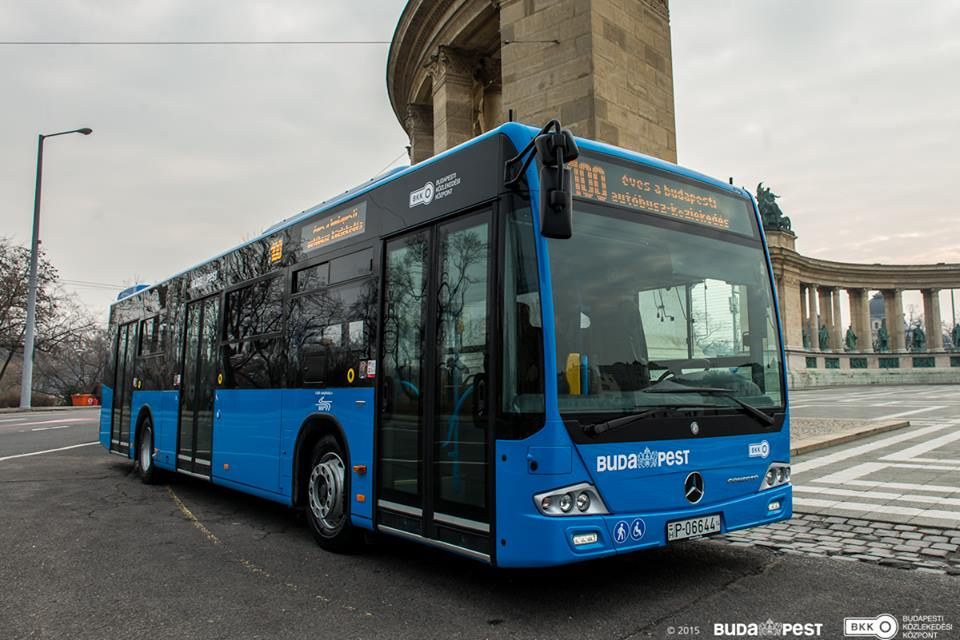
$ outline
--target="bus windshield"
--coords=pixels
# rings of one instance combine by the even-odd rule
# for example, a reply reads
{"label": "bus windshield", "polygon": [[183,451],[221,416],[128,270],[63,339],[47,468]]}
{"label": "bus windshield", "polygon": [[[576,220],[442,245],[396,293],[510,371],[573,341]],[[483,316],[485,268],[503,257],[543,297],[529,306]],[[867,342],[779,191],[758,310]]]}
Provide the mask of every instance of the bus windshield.
{"label": "bus windshield", "polygon": [[[553,284],[557,350],[559,407],[562,414],[631,413],[659,406],[673,406],[726,409],[735,407],[732,397],[758,408],[782,407],[782,368],[777,325],[767,264],[760,240],[603,205],[576,204],[573,237],[569,240],[550,240],[549,252]],[[701,393],[668,393],[678,384],[706,390]]]}

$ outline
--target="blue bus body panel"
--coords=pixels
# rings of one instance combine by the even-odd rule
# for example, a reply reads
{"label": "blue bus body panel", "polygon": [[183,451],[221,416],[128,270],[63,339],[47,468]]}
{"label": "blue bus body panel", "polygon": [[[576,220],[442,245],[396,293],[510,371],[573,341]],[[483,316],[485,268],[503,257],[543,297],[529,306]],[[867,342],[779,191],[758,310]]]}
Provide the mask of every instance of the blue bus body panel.
{"label": "blue bus body panel", "polygon": [[156,391],[151,406],[154,410],[153,416],[154,424],[154,446],[158,451],[155,460],[156,467],[171,471],[175,470],[176,460],[179,405],[180,396],[178,390]]}
{"label": "blue bus body panel", "polygon": [[[496,457],[497,565],[504,567],[552,566],[667,545],[666,523],[704,515],[720,514],[722,533],[787,519],[792,515],[792,488],[788,485],[760,492],[758,488],[770,462],[789,460],[788,429],[772,434],[632,443],[614,443],[580,446],[571,444],[562,423],[552,422],[532,437],[520,441],[498,440]],[[553,517],[540,514],[533,501],[534,494],[583,482],[593,484],[608,508],[610,515]],[[596,472],[597,457],[618,456],[620,462],[649,448],[651,452],[687,451],[685,464]],[[565,439],[572,451],[572,473],[545,473],[539,463],[536,473],[530,470],[530,461],[539,460],[544,446],[556,446]],[[704,497],[696,506],[687,503],[683,494],[684,478],[694,470],[704,475]],[[618,541],[614,534],[621,522],[630,527],[639,519],[643,533]],[[766,458],[750,458],[748,446],[766,440],[770,449]],[[598,542],[577,547],[572,544],[573,535],[590,533],[598,534]],[[769,509],[771,503],[780,503],[776,509]]]}
{"label": "blue bus body panel", "polygon": [[113,395],[112,388],[106,385],[101,385],[101,402],[99,422],[99,442],[105,449],[109,450],[110,446],[111,420],[112,412],[112,403]]}
{"label": "blue bus body panel", "polygon": [[211,474],[213,478],[283,496],[290,497],[289,482],[284,488],[280,475],[282,398],[284,391],[280,389],[249,389],[239,390],[217,389],[215,396],[212,467]]}
{"label": "blue bus body panel", "polygon": [[[365,465],[368,471],[360,476],[349,467],[346,471],[351,479],[350,511],[352,524],[372,530],[373,505],[374,447],[374,421],[375,405],[373,388],[353,388],[345,387],[322,389],[291,389],[284,392],[282,449],[287,457],[281,466],[281,483],[292,486],[293,455],[300,430],[310,416],[330,416],[338,422],[344,433],[350,465]],[[357,494],[364,496],[364,502],[357,501]]]}
{"label": "blue bus body panel", "polygon": [[[612,443],[580,446],[573,444],[559,414],[556,384],[545,384],[545,428],[524,441],[496,441],[497,565],[507,567],[551,566],[666,544],[666,523],[702,515],[721,514],[722,532],[788,519],[792,511],[792,493],[789,485],[761,492],[758,487],[769,462],[789,462],[789,411],[781,431],[769,434],[654,442]],[[541,515],[532,501],[535,493],[581,483],[594,484],[610,510],[610,516],[550,517]],[[760,231],[775,306],[777,301],[770,260],[756,203],[748,192],[683,167],[598,142],[577,139],[580,147],[683,176],[749,199]],[[544,380],[557,380],[558,370],[548,240],[538,233],[536,239],[544,344]],[[648,447],[652,452],[688,451],[688,462],[652,475],[649,468],[611,472],[597,472],[597,456],[626,456],[641,453]],[[572,449],[570,473],[545,474],[538,463],[538,472],[531,472],[529,463],[548,450],[554,463],[564,446]],[[705,499],[695,506],[684,502],[682,494],[683,479],[692,471],[699,471],[705,478]],[[539,130],[510,123],[498,128],[521,150]],[[526,173],[535,228],[539,228],[539,178],[535,162]],[[630,526],[641,519],[644,535],[617,542],[613,533],[622,522]],[[765,440],[771,445],[767,459],[749,459],[749,445]],[[575,548],[571,539],[577,533],[597,533],[598,542]],[[785,364],[779,310],[776,306],[781,360]],[[756,480],[726,482],[731,478],[748,477],[757,474]],[[786,379],[780,376],[786,402]],[[778,501],[776,511],[767,507]]]}
{"label": "blue bus body panel", "polygon": [[[151,416],[154,432],[154,448],[159,448],[166,426],[170,423],[169,406],[170,402],[168,398],[172,395],[176,397],[176,392],[164,391],[152,391],[135,390],[131,396],[130,429],[130,458],[136,458],[135,444],[139,435],[137,431],[137,423],[142,411],[146,411]],[[174,408],[172,419],[174,426],[176,423],[176,409]],[[168,468],[166,464],[161,463],[157,467]]]}

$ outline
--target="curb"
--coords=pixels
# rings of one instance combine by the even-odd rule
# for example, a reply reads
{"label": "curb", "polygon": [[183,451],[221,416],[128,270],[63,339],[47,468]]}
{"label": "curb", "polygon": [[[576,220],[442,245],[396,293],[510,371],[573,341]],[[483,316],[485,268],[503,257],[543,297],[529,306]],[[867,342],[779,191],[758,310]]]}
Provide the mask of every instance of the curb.
{"label": "curb", "polygon": [[798,455],[850,442],[873,435],[903,428],[910,426],[910,421],[898,421],[866,426],[865,428],[844,433],[834,437],[826,437],[822,439],[813,439],[803,443],[798,443],[797,447],[791,446],[791,455]]}
{"label": "curb", "polygon": [[96,405],[92,406],[79,406],[81,407],[67,406],[39,407],[33,407],[26,409],[12,407],[10,408],[0,408],[0,414],[23,413],[37,413],[63,411],[74,411],[86,409],[100,409],[100,405]]}

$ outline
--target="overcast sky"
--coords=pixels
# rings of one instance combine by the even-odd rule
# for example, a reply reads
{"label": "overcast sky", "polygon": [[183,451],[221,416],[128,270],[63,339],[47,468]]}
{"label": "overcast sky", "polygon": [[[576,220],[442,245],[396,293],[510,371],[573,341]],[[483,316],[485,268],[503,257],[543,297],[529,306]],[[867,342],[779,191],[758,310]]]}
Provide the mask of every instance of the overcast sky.
{"label": "overcast sky", "polygon": [[[90,126],[93,136],[64,136],[46,142],[41,236],[48,255],[66,280],[114,284],[157,281],[255,235],[269,225],[371,177],[400,157],[408,140],[390,109],[385,87],[386,45],[346,46],[178,47],[0,47],[0,235],[28,245],[33,199],[37,133]],[[729,176],[752,191],[761,179],[781,195],[780,206],[792,218],[802,253],[828,259],[871,262],[960,262],[958,153],[960,141],[960,3],[950,0],[741,1],[725,3],[671,0],[679,162],[723,179]],[[0,4],[0,40],[389,40],[404,3],[400,0],[15,0]],[[116,292],[73,286],[90,307],[103,311]]]}

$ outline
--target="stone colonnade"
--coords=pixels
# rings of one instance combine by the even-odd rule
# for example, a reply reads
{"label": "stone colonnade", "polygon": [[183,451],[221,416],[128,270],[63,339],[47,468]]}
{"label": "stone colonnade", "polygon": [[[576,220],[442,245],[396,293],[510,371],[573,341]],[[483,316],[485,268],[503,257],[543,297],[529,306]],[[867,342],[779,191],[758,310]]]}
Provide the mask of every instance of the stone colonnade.
{"label": "stone colonnade", "polygon": [[[797,326],[789,327],[785,341],[790,348],[802,348],[808,351],[846,351],[846,328],[842,324],[840,310],[840,297],[844,290],[849,298],[850,320],[849,327],[858,338],[852,350],[865,353],[874,352],[869,302],[869,289],[860,287],[850,288],[799,282],[802,319],[801,336],[795,335]],[[902,295],[903,289],[878,289],[884,298],[884,327],[888,337],[888,351],[893,352],[907,351]],[[929,352],[943,350],[939,289],[928,288],[921,290],[923,298],[923,314],[925,322],[926,348]],[[780,287],[797,286],[785,283]]]}
{"label": "stone colonnade", "polygon": [[[918,290],[922,293],[925,342],[925,351],[942,351],[944,347],[939,292],[960,286],[960,264],[904,265],[841,263],[815,259],[800,255],[795,248],[796,236],[788,232],[766,230],[778,290],[785,345],[788,350],[814,352],[841,352],[849,350],[860,353],[874,353],[870,311],[870,291],[880,291],[884,300],[883,329],[886,335],[886,351],[893,353],[912,351],[905,343],[906,335],[902,297],[904,291]],[[849,299],[850,319],[849,327],[857,337],[856,344],[848,350],[845,339],[847,331],[841,320],[841,297],[845,292]]]}

